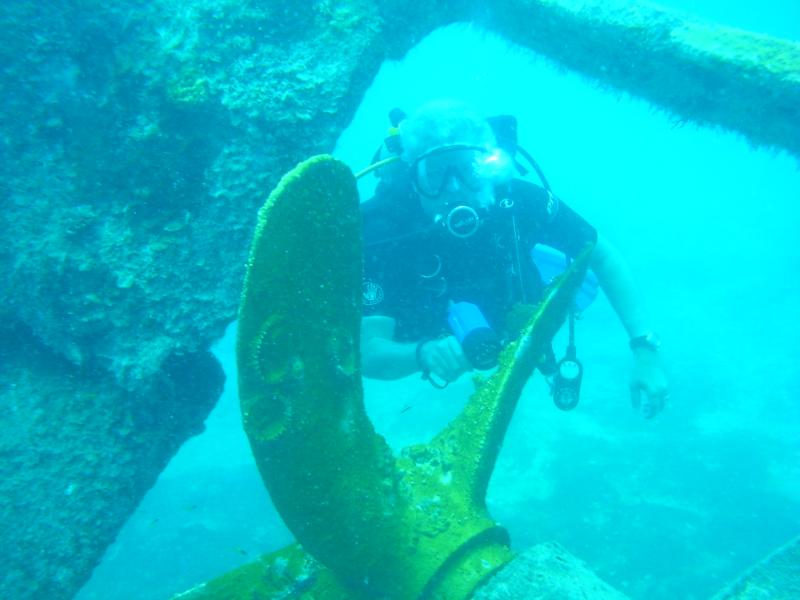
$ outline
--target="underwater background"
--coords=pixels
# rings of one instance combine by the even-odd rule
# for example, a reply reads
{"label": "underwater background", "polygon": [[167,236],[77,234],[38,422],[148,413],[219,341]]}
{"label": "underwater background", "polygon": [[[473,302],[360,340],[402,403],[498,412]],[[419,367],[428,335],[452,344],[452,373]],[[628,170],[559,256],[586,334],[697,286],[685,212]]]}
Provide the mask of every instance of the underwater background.
{"label": "underwater background", "polygon": [[[800,178],[796,156],[752,147],[741,135],[689,124],[627,94],[598,86],[488,32],[469,25],[453,25],[422,39],[402,61],[385,63],[333,153],[356,170],[366,165],[386,133],[388,110],[395,106],[410,110],[430,98],[453,97],[469,101],[485,113],[517,115],[521,143],[539,161],[556,193],[582,214],[621,250],[636,274],[660,335],[671,380],[670,406],[656,420],[645,421],[629,407],[627,380],[630,358],[624,333],[602,294],[578,324],[577,345],[585,370],[581,406],[570,414],[555,410],[542,381],[533,379],[517,409],[489,490],[489,511],[509,530],[515,549],[554,540],[585,561],[606,581],[636,599],[707,598],[768,552],[800,533],[800,361],[799,274]],[[292,541],[272,506],[254,465],[241,427],[236,394],[232,324],[214,349],[227,374],[223,395],[206,423],[206,432],[186,442],[133,514],[77,598],[135,600],[166,598]],[[461,407],[472,386],[466,379],[440,393],[415,377],[399,382],[365,382],[367,408],[378,430],[397,448],[431,438]],[[670,2],[710,21],[800,41],[800,5],[786,2]],[[360,191],[369,196],[369,180]]]}

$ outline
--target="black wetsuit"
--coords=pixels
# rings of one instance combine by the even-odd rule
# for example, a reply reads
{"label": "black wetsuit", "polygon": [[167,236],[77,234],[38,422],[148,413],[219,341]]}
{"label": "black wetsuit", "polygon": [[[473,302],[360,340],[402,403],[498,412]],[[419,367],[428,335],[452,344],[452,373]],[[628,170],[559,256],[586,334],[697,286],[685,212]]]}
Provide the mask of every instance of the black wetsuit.
{"label": "black wetsuit", "polygon": [[[448,331],[446,315],[450,302],[466,301],[476,304],[501,338],[507,336],[506,317],[515,302],[535,303],[542,290],[541,279],[531,257],[531,250],[536,243],[543,243],[573,257],[597,237],[596,230],[566,205],[549,195],[544,189],[529,182],[517,179],[495,190],[496,204],[483,215],[483,223],[475,234],[465,240],[455,237],[423,213],[419,199],[407,178],[402,177],[390,184],[381,182],[373,199],[362,204],[364,231],[364,249],[363,314],[389,316],[396,320],[395,340],[408,342],[435,337]],[[515,232],[519,242],[514,244]]]}

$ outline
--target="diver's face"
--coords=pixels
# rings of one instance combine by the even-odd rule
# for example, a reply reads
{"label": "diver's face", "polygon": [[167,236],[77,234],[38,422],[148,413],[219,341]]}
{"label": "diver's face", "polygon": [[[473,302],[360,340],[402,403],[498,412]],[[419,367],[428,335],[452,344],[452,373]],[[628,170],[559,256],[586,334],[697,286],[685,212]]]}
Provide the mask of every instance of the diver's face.
{"label": "diver's face", "polygon": [[420,197],[423,211],[436,222],[444,217],[453,207],[466,205],[477,209],[490,203],[492,191],[491,181],[481,173],[481,166],[489,154],[482,146],[452,145],[433,149],[420,156],[412,165],[412,174],[414,186]]}

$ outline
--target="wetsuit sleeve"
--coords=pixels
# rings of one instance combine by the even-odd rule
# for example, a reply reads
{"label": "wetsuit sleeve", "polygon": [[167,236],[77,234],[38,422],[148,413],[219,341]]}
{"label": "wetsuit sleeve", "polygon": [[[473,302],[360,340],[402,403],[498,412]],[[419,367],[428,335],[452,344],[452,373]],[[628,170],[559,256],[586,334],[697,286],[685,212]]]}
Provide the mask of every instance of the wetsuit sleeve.
{"label": "wetsuit sleeve", "polygon": [[556,213],[553,219],[543,227],[540,238],[540,242],[559,250],[572,258],[576,256],[589,244],[594,244],[597,240],[597,230],[563,201],[557,200],[558,205]]}
{"label": "wetsuit sleeve", "polygon": [[537,243],[544,243],[574,258],[587,244],[597,242],[597,230],[565,203],[538,186],[524,180],[514,180],[509,189],[509,196],[513,201],[520,220],[522,229],[529,236],[528,240],[530,247]]}

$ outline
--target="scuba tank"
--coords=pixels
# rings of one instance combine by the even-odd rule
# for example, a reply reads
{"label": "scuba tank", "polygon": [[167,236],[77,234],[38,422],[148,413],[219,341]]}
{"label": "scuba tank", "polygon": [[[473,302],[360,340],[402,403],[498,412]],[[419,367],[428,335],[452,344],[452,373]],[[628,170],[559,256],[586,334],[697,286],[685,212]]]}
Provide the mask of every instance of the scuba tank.
{"label": "scuba tank", "polygon": [[398,108],[394,108],[389,113],[390,126],[382,144],[376,149],[368,166],[355,174],[356,179],[360,179],[365,175],[371,172],[377,179],[391,178],[393,171],[398,165],[403,150],[399,127],[400,124],[407,116],[405,112]]}

